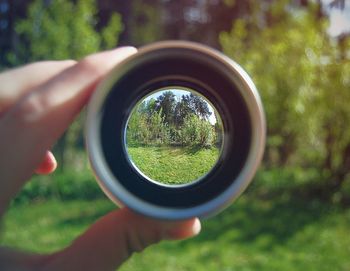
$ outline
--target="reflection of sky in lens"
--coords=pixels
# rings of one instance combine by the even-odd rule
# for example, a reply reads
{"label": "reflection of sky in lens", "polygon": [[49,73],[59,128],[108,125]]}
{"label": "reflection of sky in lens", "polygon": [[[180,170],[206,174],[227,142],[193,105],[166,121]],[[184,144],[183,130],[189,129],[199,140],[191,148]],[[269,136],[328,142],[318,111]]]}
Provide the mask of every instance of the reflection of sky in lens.
{"label": "reflection of sky in lens", "polygon": [[[147,101],[153,98],[154,99],[156,99],[165,92],[170,91],[176,96],[176,100],[179,101],[183,95],[188,95],[192,92],[180,89],[165,89],[167,90],[158,91],[146,97],[145,101]],[[216,118],[215,116],[213,107],[204,99],[204,100],[207,104],[210,112],[211,112],[211,114],[209,118],[209,121],[212,125],[216,123]]]}

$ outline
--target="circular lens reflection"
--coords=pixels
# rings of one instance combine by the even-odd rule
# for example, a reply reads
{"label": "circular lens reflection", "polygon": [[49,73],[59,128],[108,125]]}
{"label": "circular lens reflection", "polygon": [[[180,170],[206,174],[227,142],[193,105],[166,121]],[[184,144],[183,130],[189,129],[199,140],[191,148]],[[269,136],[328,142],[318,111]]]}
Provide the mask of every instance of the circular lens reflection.
{"label": "circular lens reflection", "polygon": [[139,172],[150,180],[162,185],[181,185],[193,183],[210,172],[219,159],[223,140],[223,128],[221,119],[216,110],[205,97],[192,90],[179,87],[169,87],[152,93],[140,100],[133,109],[129,117],[126,128],[126,150],[133,165]]}

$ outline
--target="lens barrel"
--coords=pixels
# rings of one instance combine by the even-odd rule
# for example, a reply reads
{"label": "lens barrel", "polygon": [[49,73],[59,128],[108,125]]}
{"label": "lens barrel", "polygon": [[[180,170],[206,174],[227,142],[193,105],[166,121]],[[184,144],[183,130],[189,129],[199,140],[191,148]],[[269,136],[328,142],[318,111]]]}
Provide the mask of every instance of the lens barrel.
{"label": "lens barrel", "polygon": [[[129,57],[115,67],[98,86],[89,103],[86,126],[86,143],[90,161],[100,186],[110,199],[121,206],[126,206],[139,213],[156,218],[177,220],[196,216],[207,217],[215,214],[226,207],[241,194],[251,181],[261,160],[265,145],[265,120],[262,103],[253,82],[244,70],[236,63],[218,51],[196,43],[180,41],[167,41],[156,43],[140,48],[137,53]],[[216,109],[221,118],[224,132],[221,155],[214,168],[199,181],[186,186],[170,187],[159,185],[148,180],[133,167],[126,149],[126,125],[131,112],[140,99],[158,89],[162,89],[175,86],[194,90],[206,98]]]}

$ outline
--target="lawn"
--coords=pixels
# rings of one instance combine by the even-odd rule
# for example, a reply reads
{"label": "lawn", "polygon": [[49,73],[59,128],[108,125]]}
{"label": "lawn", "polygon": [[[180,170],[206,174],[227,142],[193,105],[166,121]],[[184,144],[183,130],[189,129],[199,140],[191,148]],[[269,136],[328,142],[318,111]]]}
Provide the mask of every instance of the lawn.
{"label": "lawn", "polygon": [[[304,201],[282,196],[277,196],[273,199],[259,199],[249,194],[241,197],[238,201],[225,211],[213,218],[203,221],[203,232],[198,236],[190,240],[174,242],[165,242],[147,249],[142,254],[135,254],[120,270],[125,271],[146,271],[150,270],[179,271],[197,271],[264,270],[315,270],[319,271],[340,270],[350,270],[350,210],[332,207],[316,201]],[[115,208],[112,203],[104,199],[90,201],[77,200],[62,202],[55,200],[12,206],[4,218],[2,244],[39,252],[50,252],[68,245],[74,238],[85,230],[88,225],[107,212]]]}
{"label": "lawn", "polygon": [[141,146],[137,147],[128,147],[128,151],[135,165],[146,175],[152,179],[167,184],[183,184],[188,183],[197,179],[209,172],[211,168],[215,165],[219,155],[219,149],[215,148],[205,149],[206,148],[184,147],[144,147]]}

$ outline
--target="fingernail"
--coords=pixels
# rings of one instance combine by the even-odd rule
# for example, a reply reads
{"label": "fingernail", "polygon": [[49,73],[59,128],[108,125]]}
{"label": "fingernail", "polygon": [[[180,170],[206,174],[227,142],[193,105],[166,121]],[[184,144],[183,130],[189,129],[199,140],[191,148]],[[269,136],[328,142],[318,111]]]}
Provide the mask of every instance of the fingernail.
{"label": "fingernail", "polygon": [[118,47],[114,49],[119,49],[128,51],[137,52],[137,48],[136,48],[132,46],[121,46],[123,47]]}
{"label": "fingernail", "polygon": [[201,229],[201,224],[199,219],[197,217],[191,224],[187,223],[181,225],[177,225],[177,227],[171,229],[166,232],[166,238],[169,239],[175,240],[180,239],[184,239],[198,235]]}
{"label": "fingernail", "polygon": [[113,52],[117,52],[117,54],[124,54],[128,55],[131,54],[129,55],[136,53],[138,51],[137,48],[130,46],[125,46],[123,47],[118,47],[114,49],[110,50],[110,52],[115,53]]}
{"label": "fingernail", "polygon": [[113,66],[126,58],[136,53],[137,51],[138,50],[134,47],[120,47],[107,51],[101,53],[104,54],[105,52],[104,58],[105,66],[107,62],[106,61],[112,66]]}
{"label": "fingernail", "polygon": [[199,219],[197,218],[196,218],[194,223],[192,227],[192,235],[195,236],[199,234],[201,230],[201,224]]}

